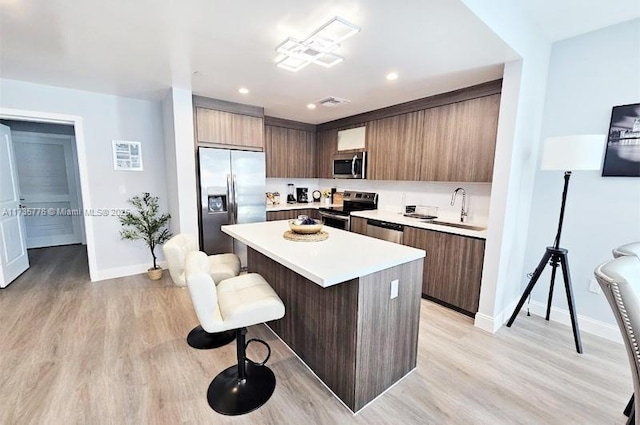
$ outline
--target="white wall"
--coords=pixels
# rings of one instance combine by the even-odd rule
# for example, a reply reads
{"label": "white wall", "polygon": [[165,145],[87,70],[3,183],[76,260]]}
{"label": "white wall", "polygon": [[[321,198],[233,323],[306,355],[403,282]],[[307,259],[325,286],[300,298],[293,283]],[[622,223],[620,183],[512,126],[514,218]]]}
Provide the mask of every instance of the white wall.
{"label": "white wall", "polygon": [[[128,208],[126,200],[135,195],[147,191],[159,196],[162,210],[167,211],[167,199],[165,187],[165,170],[162,111],[159,103],[3,79],[0,79],[0,107],[21,110],[78,116],[82,117],[86,152],[91,205],[84,204],[84,208]],[[91,279],[98,280],[144,272],[151,264],[151,257],[143,242],[121,241],[119,235],[120,225],[116,217],[104,217],[93,217],[90,221],[92,227],[87,233],[93,232],[95,240],[95,269]],[[142,145],[144,172],[113,171],[111,140],[141,141]]]}
{"label": "white wall", "polygon": [[510,307],[519,296],[524,257],[527,244],[526,240],[538,149],[550,48],[550,42],[515,2],[508,0],[498,0],[489,2],[482,0],[462,0],[468,8],[517,53],[523,59],[509,62],[505,64],[498,129],[488,231],[478,314],[474,325],[492,332],[501,328]]}
{"label": "white wall", "polygon": [[[555,43],[552,49],[542,132],[542,137],[580,134],[607,134],[612,106],[640,102],[640,20],[636,19],[597,31]],[[578,171],[573,173],[569,188],[561,246],[568,249],[577,313],[591,319],[615,325],[614,318],[603,295],[587,292],[596,265],[611,258],[611,249],[624,243],[640,240],[640,178],[601,177],[601,171]],[[564,173],[537,170],[525,260],[525,271],[533,271],[546,247],[553,244],[558,218]],[[549,285],[550,266],[533,291],[532,300],[545,304]],[[561,279],[557,279],[553,305],[565,311],[567,307]]]}

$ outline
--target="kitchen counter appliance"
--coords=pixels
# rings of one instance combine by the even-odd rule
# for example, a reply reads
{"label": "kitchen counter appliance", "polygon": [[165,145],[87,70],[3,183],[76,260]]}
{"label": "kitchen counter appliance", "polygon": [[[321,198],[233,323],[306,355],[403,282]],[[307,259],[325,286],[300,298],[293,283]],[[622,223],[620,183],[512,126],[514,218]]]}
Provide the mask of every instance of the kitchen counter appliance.
{"label": "kitchen counter appliance", "polygon": [[355,153],[349,153],[337,154],[333,156],[333,164],[332,168],[333,172],[333,178],[340,179],[366,179],[366,170],[367,166],[366,161],[367,152],[357,152]]}
{"label": "kitchen counter appliance", "polygon": [[356,211],[373,210],[377,209],[378,197],[377,193],[348,191],[344,191],[343,198],[343,205],[340,207],[320,207],[319,213],[324,224],[328,226],[349,231],[350,229],[350,213]]}
{"label": "kitchen counter appliance", "polygon": [[369,219],[367,220],[366,235],[368,236],[387,241],[402,244],[403,242],[403,236],[404,226],[394,223],[379,220]]}
{"label": "kitchen counter appliance", "polygon": [[264,153],[203,147],[198,148],[200,208],[200,233],[201,249],[209,255],[233,252],[240,257],[242,266],[246,266],[246,246],[221,231],[221,225],[261,222],[266,221],[265,193],[266,177]]}
{"label": "kitchen counter appliance", "polygon": [[308,197],[308,188],[304,188],[300,187],[296,188],[297,198],[297,202],[300,203],[305,203],[309,202]]}

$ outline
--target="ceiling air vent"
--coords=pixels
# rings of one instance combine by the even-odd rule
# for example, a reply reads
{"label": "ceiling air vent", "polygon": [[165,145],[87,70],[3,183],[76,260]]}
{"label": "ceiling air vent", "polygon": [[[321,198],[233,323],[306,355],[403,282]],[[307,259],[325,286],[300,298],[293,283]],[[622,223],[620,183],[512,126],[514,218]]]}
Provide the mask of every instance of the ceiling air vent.
{"label": "ceiling air vent", "polygon": [[321,105],[327,107],[336,107],[350,102],[349,100],[336,97],[332,96],[330,96],[319,101],[317,102]]}

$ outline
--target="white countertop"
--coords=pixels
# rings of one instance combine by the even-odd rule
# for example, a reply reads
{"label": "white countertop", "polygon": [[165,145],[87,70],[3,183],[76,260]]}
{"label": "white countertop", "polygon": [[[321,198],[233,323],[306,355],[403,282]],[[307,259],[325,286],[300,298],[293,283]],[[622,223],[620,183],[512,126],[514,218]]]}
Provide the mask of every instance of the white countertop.
{"label": "white countertop", "polygon": [[268,257],[323,287],[327,287],[425,257],[425,251],[325,226],[323,230],[330,234],[328,240],[317,242],[297,242],[284,239],[283,234],[289,228],[287,220],[222,226],[222,231]]}
{"label": "white countertop", "polygon": [[[371,210],[367,211],[352,212],[351,215],[353,216],[390,222],[402,225],[431,230],[483,239],[486,239],[487,229],[479,231],[439,225],[433,224],[414,218],[406,217],[399,213],[385,210]],[[445,219],[441,221],[451,221]],[[465,223],[473,225],[475,223]]]}

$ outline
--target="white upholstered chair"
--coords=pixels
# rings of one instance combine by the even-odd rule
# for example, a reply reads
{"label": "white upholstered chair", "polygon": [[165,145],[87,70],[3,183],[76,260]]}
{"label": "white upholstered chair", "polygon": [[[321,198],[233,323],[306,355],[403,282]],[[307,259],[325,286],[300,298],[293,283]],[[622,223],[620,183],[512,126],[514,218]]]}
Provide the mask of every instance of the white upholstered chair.
{"label": "white upholstered chair", "polygon": [[[614,258],[631,255],[640,258],[640,242],[633,242],[621,246],[612,250]],[[635,397],[633,394],[623,413],[630,418],[629,424],[631,422],[634,415],[634,407]]]}
{"label": "white upholstered chair", "polygon": [[[631,367],[634,389],[634,394],[640,394],[640,343],[639,339],[640,331],[640,258],[632,254],[614,259],[597,267],[595,271],[595,276],[604,293],[606,298],[610,305],[622,334]],[[630,415],[629,422],[638,425],[635,412],[640,411],[640,399],[635,398],[633,409],[624,409]]]}
{"label": "white upholstered chair", "polygon": [[640,242],[633,242],[621,246],[612,250],[614,257],[617,258],[622,256],[633,255],[640,258]]}
{"label": "white upholstered chair", "polygon": [[223,280],[216,286],[213,282],[209,269],[209,264],[206,254],[201,252],[191,252],[186,255],[185,270],[186,281],[196,314],[204,330],[211,333],[233,330],[236,334],[237,354],[237,364],[226,369],[217,375],[210,384],[207,394],[209,405],[217,412],[227,415],[239,415],[253,411],[268,401],[275,388],[276,380],[272,371],[264,365],[269,358],[270,352],[268,344],[260,340],[248,340],[263,343],[269,350],[269,356],[261,363],[256,363],[246,358],[246,349],[245,336],[248,331],[245,327],[282,318],[285,312],[284,305],[273,289],[259,274],[251,273]]}
{"label": "white upholstered chair", "polygon": [[[168,264],[170,274],[175,284],[182,287],[186,286],[185,271],[185,262],[186,256],[189,252],[198,251],[198,241],[195,235],[182,233],[174,236],[163,245],[163,252]],[[228,278],[238,276],[240,269],[240,259],[234,254],[216,254],[207,257],[211,272],[212,279],[216,283]],[[199,325],[190,331],[187,337],[187,342],[191,347],[199,349],[207,349],[216,348],[229,343],[235,338],[235,333],[231,332],[227,332],[211,334],[205,331]]]}

